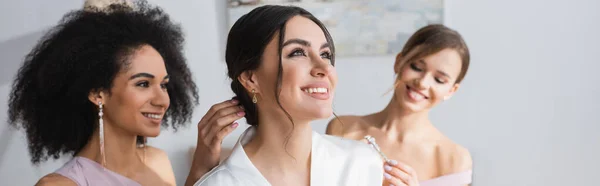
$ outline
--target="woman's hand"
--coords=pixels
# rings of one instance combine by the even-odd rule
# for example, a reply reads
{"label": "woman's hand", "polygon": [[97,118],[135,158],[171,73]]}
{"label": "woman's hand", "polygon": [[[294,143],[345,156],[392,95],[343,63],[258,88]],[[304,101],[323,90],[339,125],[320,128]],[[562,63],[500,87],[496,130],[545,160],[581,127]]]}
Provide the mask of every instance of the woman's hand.
{"label": "woman's hand", "polygon": [[384,177],[386,182],[384,182],[384,186],[390,186],[385,184],[387,183],[394,186],[419,186],[419,183],[416,172],[409,166],[405,164],[399,162],[395,160],[390,160],[384,164],[384,171],[385,169]]}
{"label": "woman's hand", "polygon": [[198,124],[198,136],[196,149],[194,155],[191,169],[185,184],[187,186],[191,186],[206,173],[218,165],[221,152],[221,144],[225,136],[231,133],[239,124],[235,121],[242,118],[245,115],[243,107],[238,105],[238,100],[229,100],[224,102],[213,105],[207,112]]}

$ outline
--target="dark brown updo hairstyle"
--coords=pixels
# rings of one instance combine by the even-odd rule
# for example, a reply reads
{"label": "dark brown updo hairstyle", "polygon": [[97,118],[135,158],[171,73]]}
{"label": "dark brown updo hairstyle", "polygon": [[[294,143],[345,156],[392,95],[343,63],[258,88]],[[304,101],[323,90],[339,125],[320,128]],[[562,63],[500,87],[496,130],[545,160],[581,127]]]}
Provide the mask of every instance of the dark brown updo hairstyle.
{"label": "dark brown updo hairstyle", "polygon": [[235,95],[234,99],[239,100],[246,112],[245,116],[247,123],[254,126],[258,125],[259,119],[257,109],[247,91],[238,79],[243,72],[255,70],[259,67],[262,62],[262,56],[265,49],[269,42],[274,38],[275,34],[279,33],[279,40],[278,49],[279,63],[275,94],[278,105],[286,114],[289,119],[293,122],[290,115],[283,108],[280,103],[279,98],[281,88],[282,70],[281,57],[282,45],[285,34],[285,26],[288,20],[295,16],[301,16],[310,19],[321,28],[330,46],[332,56],[331,63],[335,64],[334,60],[335,52],[332,38],[329,33],[324,24],[303,8],[292,6],[264,5],[253,10],[239,18],[234,24],[230,30],[227,41],[225,58],[228,70],[228,76],[232,79],[231,88]]}

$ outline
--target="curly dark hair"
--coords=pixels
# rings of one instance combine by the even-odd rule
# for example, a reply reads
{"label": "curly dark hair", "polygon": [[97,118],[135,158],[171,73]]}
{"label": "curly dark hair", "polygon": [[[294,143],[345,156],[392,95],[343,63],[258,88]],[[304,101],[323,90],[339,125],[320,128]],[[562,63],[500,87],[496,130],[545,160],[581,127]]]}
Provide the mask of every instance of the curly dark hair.
{"label": "curly dark hair", "polygon": [[98,124],[97,106],[89,101],[88,96],[91,91],[111,89],[114,77],[129,65],[128,58],[140,47],[148,45],[157,50],[164,60],[166,69],[171,78],[167,88],[170,99],[170,106],[163,119],[162,126],[166,128],[170,125],[175,130],[189,121],[194,108],[198,103],[198,95],[197,88],[183,53],[184,36],[179,25],[172,22],[169,17],[161,8],[152,6],[144,1],[137,1],[134,7],[118,4],[114,4],[101,10],[77,10],[67,13],[57,25],[49,30],[26,57],[13,82],[9,101],[8,122],[16,128],[22,128],[26,131],[31,162],[36,165],[50,157],[57,159],[64,154],[75,155],[87,144]]}

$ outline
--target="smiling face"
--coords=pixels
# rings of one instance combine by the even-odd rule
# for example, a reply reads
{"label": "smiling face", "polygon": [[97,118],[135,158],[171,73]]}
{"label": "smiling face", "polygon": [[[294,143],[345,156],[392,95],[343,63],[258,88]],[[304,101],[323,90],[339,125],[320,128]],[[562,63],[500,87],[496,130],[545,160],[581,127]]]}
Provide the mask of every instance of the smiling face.
{"label": "smiling face", "polygon": [[[169,106],[170,101],[166,86],[169,80],[163,59],[159,53],[152,47],[144,44],[129,57],[129,62],[123,70],[119,72],[113,81],[113,86],[109,94],[103,93],[102,99],[104,116],[104,120],[115,127],[134,135],[151,137],[155,137],[159,135],[161,127],[161,122],[165,113]],[[96,102],[96,99],[91,100]]]}
{"label": "smiling face", "polygon": [[[337,83],[337,74],[331,62],[332,55],[330,49],[330,44],[327,40],[323,31],[318,25],[309,19],[301,16],[295,16],[286,23],[285,30],[281,52],[281,67],[282,71],[281,76],[279,99],[282,107],[288,112],[295,121],[310,121],[329,117],[332,113],[332,101],[336,83]],[[259,108],[280,110],[279,106],[276,99],[277,83],[279,71],[279,60],[278,56],[279,34],[275,34],[274,38],[266,47],[262,57],[262,63],[254,73],[258,87],[257,92],[260,96],[259,103]]]}
{"label": "smiling face", "polygon": [[401,62],[403,57],[399,56],[396,63],[397,67],[396,71],[399,75],[396,84],[395,97],[402,106],[413,112],[418,112],[428,110],[442,101],[452,96],[459,86],[456,81],[461,71],[462,65],[461,57],[457,51],[453,49],[445,49],[431,55],[412,61]]}

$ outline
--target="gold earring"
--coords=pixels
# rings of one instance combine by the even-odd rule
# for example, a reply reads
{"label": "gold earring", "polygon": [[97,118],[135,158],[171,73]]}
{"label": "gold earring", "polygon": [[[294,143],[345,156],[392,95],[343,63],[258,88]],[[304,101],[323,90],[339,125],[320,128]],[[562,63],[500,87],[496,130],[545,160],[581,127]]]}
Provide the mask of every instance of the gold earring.
{"label": "gold earring", "polygon": [[252,95],[253,93],[252,102],[256,104],[258,101],[256,96],[255,89],[252,89]]}

